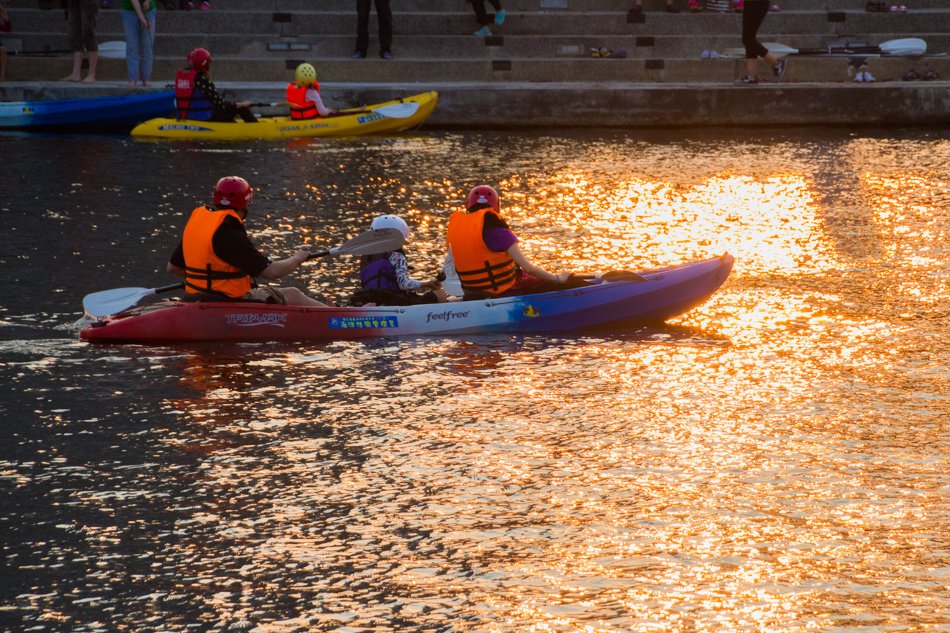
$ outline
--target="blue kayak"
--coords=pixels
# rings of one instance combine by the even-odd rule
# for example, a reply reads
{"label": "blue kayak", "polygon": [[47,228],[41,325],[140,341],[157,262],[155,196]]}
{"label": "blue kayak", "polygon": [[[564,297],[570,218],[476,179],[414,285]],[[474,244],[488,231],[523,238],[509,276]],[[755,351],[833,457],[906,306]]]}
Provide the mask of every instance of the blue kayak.
{"label": "blue kayak", "polygon": [[58,100],[42,100],[11,102],[0,102],[0,129],[36,130],[89,131],[130,129],[144,120],[175,115],[175,102],[173,90],[154,93],[141,93],[125,95]]}

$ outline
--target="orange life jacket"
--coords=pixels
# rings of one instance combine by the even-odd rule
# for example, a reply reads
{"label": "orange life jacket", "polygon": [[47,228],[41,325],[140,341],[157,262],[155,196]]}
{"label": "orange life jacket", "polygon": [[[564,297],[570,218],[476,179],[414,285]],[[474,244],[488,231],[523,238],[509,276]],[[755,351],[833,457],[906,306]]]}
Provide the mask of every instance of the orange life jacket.
{"label": "orange life jacket", "polygon": [[[290,114],[292,119],[311,119],[320,116],[315,103],[306,99],[306,93],[309,86],[299,86],[292,81],[287,87],[286,94],[286,99],[290,106]],[[319,84],[314,81],[311,85],[319,92]]]}
{"label": "orange life jacket", "polygon": [[517,265],[507,253],[491,251],[484,242],[483,231],[486,213],[496,214],[493,209],[487,208],[473,212],[457,211],[450,216],[446,236],[447,243],[451,248],[454,264],[463,289],[497,295],[512,287],[517,279]]}
{"label": "orange life jacket", "polygon": [[193,211],[184,230],[182,241],[186,275],[185,280],[186,292],[194,294],[201,293],[222,294],[235,299],[243,296],[252,288],[252,279],[246,273],[222,260],[214,253],[212,242],[214,234],[227,217],[234,217],[243,223],[238,213],[231,209],[213,210],[201,205]]}

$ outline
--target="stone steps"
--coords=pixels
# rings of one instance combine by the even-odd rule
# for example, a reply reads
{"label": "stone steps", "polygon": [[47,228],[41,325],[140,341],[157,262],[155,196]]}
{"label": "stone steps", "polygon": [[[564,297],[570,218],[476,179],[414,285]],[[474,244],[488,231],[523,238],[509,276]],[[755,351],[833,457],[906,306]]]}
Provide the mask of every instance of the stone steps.
{"label": "stone steps", "polygon": [[[159,12],[154,79],[169,82],[192,48],[203,45],[214,53],[214,80],[275,81],[290,77],[288,70],[305,60],[316,64],[321,81],[382,83],[396,81],[409,83],[534,81],[539,82],[729,82],[741,70],[742,61],[699,59],[701,51],[740,47],[741,14],[668,14],[662,11],[665,0],[644,0],[645,14],[627,15],[633,0],[504,0],[508,18],[492,38],[481,39],[470,34],[476,26],[471,8],[460,0],[400,0],[394,12],[394,60],[384,62],[376,58],[375,13],[370,28],[370,59],[351,60],[356,16],[350,0],[224,0],[228,10]],[[816,47],[847,40],[874,43],[905,37],[923,37],[932,53],[950,51],[950,11],[945,0],[919,0],[906,15],[864,12],[864,0],[788,0],[790,9],[768,15],[759,38],[800,47]],[[16,30],[3,39],[9,50],[63,49],[66,41],[62,11],[30,7],[8,7]],[[8,76],[10,80],[57,79],[70,71],[69,55],[58,57],[16,56],[8,61]],[[847,81],[847,59],[792,58],[787,81]],[[885,58],[869,60],[873,75],[900,77],[910,66],[931,67],[950,78],[950,60],[934,56],[917,61]],[[124,39],[118,9],[100,10],[97,31],[100,41]],[[120,60],[101,60],[99,78],[123,80],[126,65]],[[627,59],[591,59],[591,46],[626,51]]]}

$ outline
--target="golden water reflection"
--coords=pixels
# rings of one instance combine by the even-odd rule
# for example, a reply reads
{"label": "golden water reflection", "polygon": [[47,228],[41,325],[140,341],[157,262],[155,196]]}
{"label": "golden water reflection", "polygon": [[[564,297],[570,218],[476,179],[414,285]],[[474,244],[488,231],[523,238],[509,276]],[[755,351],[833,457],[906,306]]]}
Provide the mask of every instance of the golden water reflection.
{"label": "golden water reflection", "polygon": [[[865,199],[857,211],[830,206],[805,166],[764,176],[718,173],[688,181],[602,178],[581,168],[503,178],[506,214],[538,260],[586,271],[667,264],[726,251],[737,256],[735,277],[714,299],[681,320],[685,333],[659,331],[637,338],[396,342],[373,348],[347,344],[225,363],[237,373],[226,389],[198,383],[195,401],[174,404],[198,430],[210,414],[238,440],[207,455],[201,484],[224,491],[237,507],[198,519],[212,531],[190,556],[234,560],[198,581],[226,587],[239,576],[284,578],[282,585],[244,584],[208,599],[219,621],[252,620],[284,594],[299,596],[292,617],[268,621],[259,631],[407,625],[493,631],[776,630],[878,629],[939,620],[950,602],[934,568],[947,562],[936,546],[948,519],[939,481],[947,465],[941,428],[947,408],[946,358],[920,351],[921,330],[902,316],[946,308],[946,277],[907,279],[908,270],[946,267],[946,185],[923,186],[923,179],[862,177]],[[408,208],[419,261],[437,262],[446,219],[461,185],[434,180],[415,187],[443,202],[440,210]],[[371,183],[393,195],[405,193],[396,177]],[[326,436],[308,437],[316,421],[326,426]]]}
{"label": "golden water reflection", "polygon": [[[147,365],[135,349],[101,351],[118,391],[135,398],[159,377],[167,386],[142,397],[143,426],[118,437],[133,456],[109,452],[109,461],[145,460],[137,477],[101,464],[100,487],[128,493],[123,511],[163,509],[153,526],[102,519],[118,501],[84,489],[64,467],[56,488],[105,525],[88,531],[98,539],[42,563],[91,552],[103,565],[82,597],[102,586],[131,586],[124,596],[104,598],[157,629],[288,631],[800,631],[937,630],[948,625],[947,419],[950,411],[948,301],[950,145],[940,138],[901,142],[876,138],[648,143],[625,137],[579,140],[570,156],[558,137],[492,138],[448,135],[293,148],[319,167],[306,171],[294,155],[295,179],[271,184],[271,199],[292,203],[267,212],[266,246],[279,253],[304,240],[327,248],[366,228],[378,212],[402,213],[415,229],[407,248],[419,275],[441,263],[446,220],[470,186],[485,180],[503,192],[505,212],[532,258],[551,269],[562,265],[582,272],[660,266],[728,251],[738,258],[734,274],[714,298],[663,329],[550,337],[481,336],[467,338],[168,348]],[[355,262],[336,258],[307,269],[294,281],[339,296],[355,284]],[[38,590],[24,599],[52,619],[56,600]],[[47,374],[59,365],[45,358],[16,371]],[[129,418],[105,402],[100,426]],[[371,179],[339,168],[358,157]],[[470,152],[488,145],[498,149],[473,166]],[[50,427],[69,425],[69,415],[58,411]],[[318,219],[306,209],[332,209]]]}

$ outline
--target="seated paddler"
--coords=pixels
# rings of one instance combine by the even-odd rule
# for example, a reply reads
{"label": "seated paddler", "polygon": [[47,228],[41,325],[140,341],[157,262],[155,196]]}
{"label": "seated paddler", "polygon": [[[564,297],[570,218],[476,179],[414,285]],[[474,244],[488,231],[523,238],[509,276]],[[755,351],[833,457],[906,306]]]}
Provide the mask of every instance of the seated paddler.
{"label": "seated paddler", "polygon": [[290,108],[290,118],[302,120],[328,116],[334,112],[323,103],[321,96],[315,68],[310,63],[302,63],[296,67],[294,81],[289,83],[286,90],[286,100]]}
{"label": "seated paddler", "polygon": [[291,273],[309,258],[310,250],[301,250],[284,259],[272,261],[260,252],[249,237],[244,224],[253,196],[253,190],[245,179],[234,175],[219,179],[213,190],[213,206],[201,205],[193,210],[185,226],[182,238],[169,259],[167,272],[185,278],[185,291],[192,299],[237,300],[307,306],[325,306],[330,304],[313,299],[295,287],[258,286],[254,278],[275,281]]}
{"label": "seated paddler", "polygon": [[196,48],[190,52],[187,58],[188,66],[178,71],[175,82],[175,96],[179,119],[188,119],[221,122],[234,122],[239,115],[244,122],[256,123],[257,119],[250,108],[251,103],[246,101],[233,102],[225,99],[218,93],[210,76],[211,54],[206,48]]}
{"label": "seated paddler", "polygon": [[574,276],[570,271],[549,272],[531,263],[520,249],[519,240],[501,214],[499,196],[495,189],[485,184],[473,188],[468,195],[465,210],[456,211],[450,216],[446,236],[448,251],[446,269],[454,268],[466,299],[532,294],[585,286],[589,283]]}
{"label": "seated paddler", "polygon": [[[360,277],[362,289],[353,294],[353,303],[361,305],[372,303],[379,305],[411,305],[442,302],[446,300],[446,295],[438,278],[427,280],[414,279],[410,274],[410,265],[406,252],[402,247],[394,251],[362,256],[361,261]],[[374,219],[371,225],[372,230],[392,228],[399,230],[407,241],[411,235],[408,224],[401,217],[394,215],[381,215]]]}

